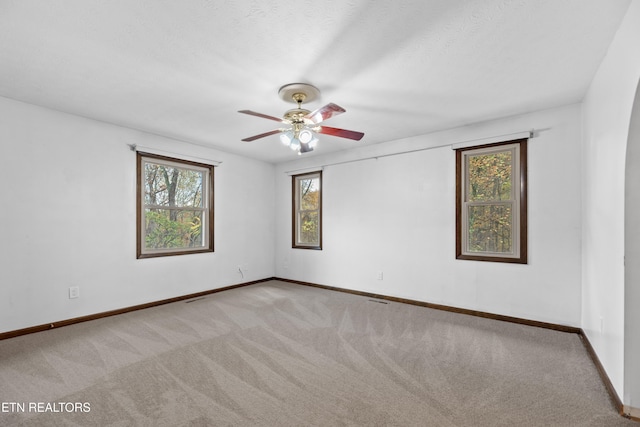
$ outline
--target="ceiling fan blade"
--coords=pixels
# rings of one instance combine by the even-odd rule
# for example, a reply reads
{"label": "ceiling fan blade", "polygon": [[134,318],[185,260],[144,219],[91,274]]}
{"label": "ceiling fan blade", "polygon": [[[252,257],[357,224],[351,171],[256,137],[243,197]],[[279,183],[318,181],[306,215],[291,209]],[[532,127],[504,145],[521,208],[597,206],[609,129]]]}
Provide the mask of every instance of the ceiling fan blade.
{"label": "ceiling fan blade", "polygon": [[319,133],[345,138],[356,140],[360,140],[364,135],[364,133],[360,132],[330,127],[325,126],[321,126],[317,131]]}
{"label": "ceiling fan blade", "polygon": [[278,118],[260,113],[255,112],[250,110],[239,110],[238,112],[263,118],[273,120],[279,122],[285,122],[280,118]]}
{"label": "ceiling fan blade", "polygon": [[306,115],[305,118],[309,119],[315,124],[322,122],[332,117],[346,112],[346,110],[339,106],[332,103],[330,103]]}
{"label": "ceiling fan blade", "polygon": [[276,130],[274,130],[261,134],[246,138],[242,139],[242,141],[248,142],[265,137],[276,134],[281,132],[280,128]]}

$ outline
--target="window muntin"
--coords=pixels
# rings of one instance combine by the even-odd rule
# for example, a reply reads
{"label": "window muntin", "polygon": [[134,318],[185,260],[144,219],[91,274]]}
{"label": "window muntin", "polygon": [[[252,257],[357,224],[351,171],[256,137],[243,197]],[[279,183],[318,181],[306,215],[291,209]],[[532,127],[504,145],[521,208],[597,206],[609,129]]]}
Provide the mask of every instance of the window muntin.
{"label": "window muntin", "polygon": [[145,153],[137,153],[137,257],[141,258],[207,252],[213,252],[213,166]]}
{"label": "window muntin", "polygon": [[527,263],[526,236],[526,140],[519,140],[479,147],[456,150],[457,177],[456,254],[458,259],[520,263]]}
{"label": "window muntin", "polygon": [[317,249],[322,249],[322,193],[321,189],[322,177],[322,172],[315,172],[306,174],[293,176],[293,216],[292,247],[296,248]]}

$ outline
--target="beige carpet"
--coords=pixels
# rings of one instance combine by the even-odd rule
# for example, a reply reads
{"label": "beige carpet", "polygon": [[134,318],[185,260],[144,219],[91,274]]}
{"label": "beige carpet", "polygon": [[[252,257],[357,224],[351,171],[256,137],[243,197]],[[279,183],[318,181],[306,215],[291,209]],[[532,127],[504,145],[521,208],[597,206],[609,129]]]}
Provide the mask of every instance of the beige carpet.
{"label": "beige carpet", "polygon": [[638,426],[618,415],[577,335],[390,302],[385,303],[365,297],[275,281],[271,281],[210,295],[201,299],[167,305],[21,337],[0,341],[0,425],[36,426],[182,426],[388,426]]}

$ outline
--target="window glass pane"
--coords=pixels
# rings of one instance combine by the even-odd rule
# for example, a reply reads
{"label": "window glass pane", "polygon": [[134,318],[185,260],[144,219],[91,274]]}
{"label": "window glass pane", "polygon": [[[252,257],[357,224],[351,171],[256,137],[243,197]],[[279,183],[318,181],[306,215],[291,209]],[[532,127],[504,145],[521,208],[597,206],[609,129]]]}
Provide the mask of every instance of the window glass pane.
{"label": "window glass pane", "polygon": [[481,201],[511,200],[512,174],[512,150],[500,152],[480,155],[473,155],[468,157],[468,201],[472,202]]}
{"label": "window glass pane", "polygon": [[306,245],[319,245],[319,213],[316,211],[312,211],[308,212],[302,212],[299,216],[298,243]]}
{"label": "window glass pane", "polygon": [[468,252],[475,252],[512,253],[512,240],[511,236],[513,220],[511,206],[504,204],[498,205],[490,205],[468,206]]}
{"label": "window glass pane", "polygon": [[300,210],[315,210],[319,209],[319,200],[320,190],[319,186],[320,182],[319,178],[315,178],[307,179],[302,179],[299,181],[300,201]]}
{"label": "window glass pane", "polygon": [[203,207],[202,186],[204,178],[204,173],[200,171],[174,167],[151,163],[145,163],[145,205],[177,207]]}
{"label": "window glass pane", "polygon": [[179,255],[193,253],[213,252],[213,166],[195,162],[139,152],[137,156],[137,207],[138,211],[136,251],[137,258]]}
{"label": "window glass pane", "polygon": [[315,172],[302,175],[293,176],[294,195],[293,200],[293,214],[292,218],[293,226],[292,247],[296,248],[315,249],[321,249],[322,235],[322,215],[321,211],[322,207],[322,172]]}
{"label": "window glass pane", "polygon": [[145,245],[147,249],[195,248],[203,246],[203,232],[202,228],[203,220],[203,211],[184,210],[172,209],[145,209]]}

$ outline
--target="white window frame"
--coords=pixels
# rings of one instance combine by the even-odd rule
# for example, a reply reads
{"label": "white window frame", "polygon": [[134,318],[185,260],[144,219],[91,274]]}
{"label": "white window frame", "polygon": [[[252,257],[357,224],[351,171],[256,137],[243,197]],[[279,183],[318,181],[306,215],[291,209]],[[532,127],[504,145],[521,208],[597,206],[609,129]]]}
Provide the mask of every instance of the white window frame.
{"label": "white window frame", "polygon": [[[293,203],[292,226],[292,247],[302,249],[313,249],[322,250],[322,236],[323,232],[322,219],[322,196],[323,192],[322,171],[316,172],[306,173],[292,176],[292,181],[293,192],[292,199]],[[300,206],[300,181],[311,179],[318,179],[319,185],[319,193],[318,208],[311,210],[302,210]],[[301,241],[300,236],[300,219],[303,214],[309,212],[317,212],[318,216],[318,244],[309,244]]]}
{"label": "white window frame", "polygon": [[[143,258],[201,253],[214,251],[213,242],[213,175],[214,167],[210,165],[148,153],[138,152],[137,157],[137,258]],[[161,205],[157,206],[145,204],[145,167],[148,163],[198,172],[202,174],[202,207],[172,207],[172,210],[202,212],[202,243],[196,247],[168,248],[147,248],[145,231],[146,217],[146,212],[148,208],[167,209],[167,206]]]}
{"label": "white window frame", "polygon": [[[527,260],[526,179],[526,139],[457,150],[457,166],[458,182],[456,210],[457,214],[456,255],[457,259],[518,263],[526,264]],[[511,193],[509,200],[469,201],[469,189],[470,183],[468,176],[469,158],[477,156],[489,155],[506,151],[510,151],[512,156]],[[495,206],[498,205],[509,206],[511,210],[511,252],[469,251],[469,228],[468,215],[469,209],[475,206]]]}

